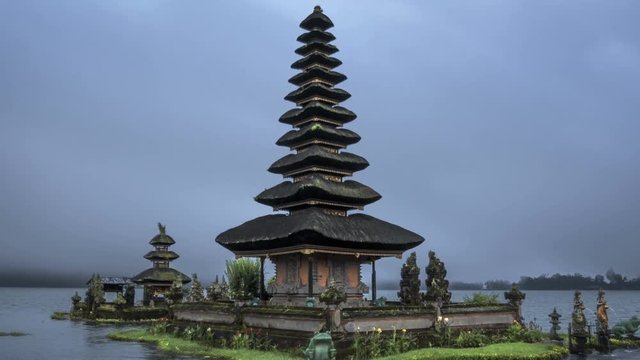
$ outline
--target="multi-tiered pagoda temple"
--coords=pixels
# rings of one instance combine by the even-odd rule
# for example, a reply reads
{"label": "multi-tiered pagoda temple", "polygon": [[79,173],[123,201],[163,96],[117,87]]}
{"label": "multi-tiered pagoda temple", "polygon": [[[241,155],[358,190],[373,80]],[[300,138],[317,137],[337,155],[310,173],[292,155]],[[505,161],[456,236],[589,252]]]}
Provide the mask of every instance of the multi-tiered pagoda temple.
{"label": "multi-tiered pagoda temple", "polygon": [[346,80],[346,76],[333,70],[342,63],[332,55],[339,50],[330,43],[336,38],[327,30],[334,25],[317,5],[312,14],[301,22],[300,27],[307,31],[296,39],[304,44],[294,51],[303,57],[292,64],[293,68],[301,71],[288,81],[298,87],[284,98],[297,106],[283,114],[278,121],[294,127],[275,143],[294,152],[281,158],[272,164],[269,171],[283,176],[287,180],[259,194],[255,201],[288,213],[260,217],[219,234],[215,240],[239,257],[245,256],[267,258],[275,264],[277,282],[269,288],[273,303],[304,303],[308,297],[316,298],[332,282],[345,289],[349,303],[360,302],[368,287],[361,282],[361,263],[372,263],[382,257],[400,257],[405,250],[415,247],[424,241],[422,237],[401,227],[361,213],[349,214],[351,210],[360,210],[382,197],[375,190],[359,182],[344,179],[369,166],[365,158],[343,150],[360,141],[360,135],[343,127],[356,118],[356,114],[338,104],[352,96],[347,92],[334,86]]}
{"label": "multi-tiered pagoda temple", "polygon": [[175,244],[175,240],[170,236],[166,234],[166,229],[162,224],[158,223],[159,233],[150,240],[149,242],[155,249],[147,253],[144,258],[152,262],[153,267],[145,270],[131,279],[135,283],[144,286],[144,297],[143,301],[145,305],[156,296],[163,296],[170,288],[174,281],[179,281],[185,284],[190,282],[191,280],[188,276],[174,269],[170,268],[170,262],[178,258],[178,254],[169,250],[169,246]]}

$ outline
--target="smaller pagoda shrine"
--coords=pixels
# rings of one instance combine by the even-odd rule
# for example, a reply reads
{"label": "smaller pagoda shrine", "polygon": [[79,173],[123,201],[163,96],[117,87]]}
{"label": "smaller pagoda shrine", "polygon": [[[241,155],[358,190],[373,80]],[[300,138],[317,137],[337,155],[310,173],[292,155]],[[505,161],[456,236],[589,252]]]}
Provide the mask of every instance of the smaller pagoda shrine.
{"label": "smaller pagoda shrine", "polygon": [[148,306],[153,299],[155,303],[164,301],[164,296],[170,289],[174,281],[180,281],[184,284],[189,283],[191,280],[188,276],[174,269],[170,268],[170,262],[178,258],[180,256],[167,248],[175,243],[174,239],[166,234],[166,227],[158,222],[159,234],[155,235],[149,242],[155,249],[147,253],[144,258],[153,262],[153,267],[145,270],[133,277],[132,280],[136,284],[144,286],[143,304]]}

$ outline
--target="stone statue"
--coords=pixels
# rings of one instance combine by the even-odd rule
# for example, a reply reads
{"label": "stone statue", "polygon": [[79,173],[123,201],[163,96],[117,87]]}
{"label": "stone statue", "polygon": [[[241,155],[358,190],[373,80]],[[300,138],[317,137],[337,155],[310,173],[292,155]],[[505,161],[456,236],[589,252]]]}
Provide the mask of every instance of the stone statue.
{"label": "stone statue", "polygon": [[574,294],[574,301],[571,326],[572,324],[572,333],[575,334],[586,335],[587,331],[586,327],[587,325],[586,318],[584,314],[584,310],[585,308],[582,299],[580,290],[576,290]]}
{"label": "stone statue", "polygon": [[188,301],[191,302],[201,302],[205,301],[204,290],[202,287],[201,283],[200,283],[196,273],[192,273],[192,280],[190,290],[188,296]]}
{"label": "stone statue", "polygon": [[222,282],[218,281],[220,280],[217,274],[215,280],[207,289],[207,301],[212,302],[220,301],[229,299],[229,289],[228,285],[224,276],[224,274],[222,278]]}
{"label": "stone statue", "polygon": [[574,296],[574,301],[571,324],[569,342],[569,349],[571,353],[583,355],[587,353],[586,342],[588,334],[587,329],[587,322],[584,313],[585,308],[582,300],[580,291],[576,289]]}
{"label": "stone statue", "polygon": [[598,294],[596,312],[596,316],[597,320],[596,324],[598,343],[598,351],[607,353],[610,352],[610,333],[608,325],[608,316],[607,312],[608,306],[605,296],[605,293],[603,289],[600,289]]}
{"label": "stone statue", "polygon": [[520,291],[516,283],[512,283],[512,287],[510,291],[504,293],[504,297],[510,304],[516,308],[517,316],[516,320],[519,324],[524,326],[524,319],[521,309],[523,300],[526,298],[526,294]]}
{"label": "stone statue", "polygon": [[169,304],[176,304],[182,302],[184,295],[183,284],[181,280],[179,279],[175,279],[177,280],[174,280],[169,290],[166,295],[167,300],[168,299]]}
{"label": "stone statue", "polygon": [[412,252],[401,269],[400,291],[398,292],[398,296],[402,304],[409,305],[420,305],[420,283],[419,276],[420,270],[417,264],[416,257],[416,253]]}
{"label": "stone statue", "polygon": [[444,263],[437,257],[433,251],[429,251],[428,256],[429,262],[426,268],[427,278],[426,283],[427,287],[427,291],[423,298],[428,302],[434,302],[440,299],[444,305],[451,302],[451,293],[448,289],[449,283],[446,279],[447,272]]}
{"label": "stone statue", "polygon": [[608,317],[607,313],[608,305],[605,297],[605,293],[603,289],[600,289],[598,295],[597,302],[596,315],[598,322],[599,331],[608,332],[609,327],[608,326]]}
{"label": "stone statue", "polygon": [[310,340],[308,347],[304,351],[305,354],[308,360],[331,360],[335,359],[336,355],[336,351],[330,334],[326,332],[319,332],[314,335]]}

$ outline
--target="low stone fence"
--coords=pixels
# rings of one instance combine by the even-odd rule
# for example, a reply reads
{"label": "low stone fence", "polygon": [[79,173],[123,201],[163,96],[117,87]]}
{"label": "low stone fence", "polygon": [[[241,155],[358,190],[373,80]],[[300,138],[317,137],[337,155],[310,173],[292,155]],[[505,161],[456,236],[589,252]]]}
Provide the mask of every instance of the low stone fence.
{"label": "low stone fence", "polygon": [[[346,308],[342,309],[330,308],[287,307],[270,305],[254,306],[239,306],[229,302],[224,303],[183,303],[172,307],[173,318],[180,322],[206,323],[212,325],[222,325],[226,328],[252,328],[275,332],[286,332],[295,337],[299,336],[308,339],[310,335],[322,329],[347,334],[379,328],[383,331],[391,331],[395,329],[405,329],[412,332],[424,332],[432,329],[436,320],[436,309],[430,306],[393,306]],[[452,330],[479,328],[488,329],[500,329],[509,327],[517,317],[516,309],[508,304],[481,306],[458,304],[444,305],[441,311],[442,317],[447,319],[448,325]]]}

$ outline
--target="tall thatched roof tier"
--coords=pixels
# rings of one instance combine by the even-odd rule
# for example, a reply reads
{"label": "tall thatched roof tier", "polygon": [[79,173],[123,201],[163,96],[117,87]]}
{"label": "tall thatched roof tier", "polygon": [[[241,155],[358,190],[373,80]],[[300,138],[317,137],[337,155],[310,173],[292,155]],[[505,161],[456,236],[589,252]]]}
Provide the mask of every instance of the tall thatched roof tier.
{"label": "tall thatched roof tier", "polygon": [[348,78],[346,76],[338,72],[332,71],[318,67],[312,67],[301,72],[291,77],[288,81],[292,84],[298,86],[302,86],[308,83],[315,81],[321,82],[333,86],[338,84],[342,82]]}
{"label": "tall thatched roof tier", "polygon": [[319,175],[312,175],[295,182],[286,181],[264,191],[257,196],[255,200],[260,203],[274,207],[276,209],[294,208],[322,203],[332,207],[336,206],[344,208],[361,209],[365,206],[380,199],[381,195],[371,188],[356,181],[350,180],[342,182],[337,182],[326,179]]}
{"label": "tall thatched roof tier", "polygon": [[302,56],[306,56],[313,52],[321,52],[325,54],[330,55],[338,52],[338,48],[336,46],[322,42],[313,42],[303,45],[295,50],[295,53]]}
{"label": "tall thatched roof tier", "polygon": [[349,145],[357,143],[361,138],[358,134],[350,130],[342,128],[336,128],[331,126],[327,126],[320,123],[312,123],[298,129],[287,132],[275,143],[281,146],[287,146],[293,149],[314,144],[322,143],[339,148],[344,148]]}
{"label": "tall thatched roof tier", "polygon": [[320,6],[315,6],[313,12],[309,15],[301,22],[299,26],[303,29],[311,31],[312,30],[319,30],[323,31],[328,29],[334,26],[333,22],[324,14]]}
{"label": "tall thatched roof tier", "polygon": [[228,230],[217,236],[215,241],[238,255],[254,256],[263,255],[275,255],[288,252],[298,252],[308,250],[323,252],[345,253],[366,255],[395,256],[422,243],[425,239],[417,234],[398,226],[361,213],[345,216],[330,216],[317,207],[298,211],[289,215],[268,215],[251,220],[241,225]]}
{"label": "tall thatched roof tier", "polygon": [[317,100],[335,104],[347,100],[351,95],[344,90],[327,86],[318,82],[317,84],[310,84],[310,85],[293,91],[286,96],[285,100],[291,101],[297,104],[303,105],[310,101]]}
{"label": "tall thatched roof tier", "polygon": [[351,111],[341,106],[331,106],[319,101],[311,101],[302,108],[298,108],[292,109],[286,112],[280,117],[279,121],[283,123],[295,126],[299,126],[314,121],[323,122],[339,126],[356,119],[357,115]]}
{"label": "tall thatched roof tier", "polygon": [[322,42],[327,43],[335,40],[335,36],[332,33],[320,30],[311,30],[310,32],[304,33],[297,38],[297,41],[307,44],[313,42]]}
{"label": "tall thatched roof tier", "polygon": [[362,170],[369,166],[368,161],[363,157],[343,151],[339,153],[331,151],[325,147],[318,145],[312,145],[295,154],[289,154],[273,163],[268,170],[273,173],[280,174],[287,174],[292,172],[301,173],[302,171],[297,172],[294,170],[302,170],[315,167],[334,169],[338,171],[351,173]]}

